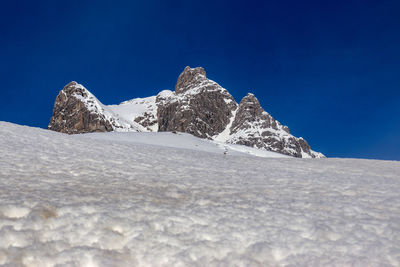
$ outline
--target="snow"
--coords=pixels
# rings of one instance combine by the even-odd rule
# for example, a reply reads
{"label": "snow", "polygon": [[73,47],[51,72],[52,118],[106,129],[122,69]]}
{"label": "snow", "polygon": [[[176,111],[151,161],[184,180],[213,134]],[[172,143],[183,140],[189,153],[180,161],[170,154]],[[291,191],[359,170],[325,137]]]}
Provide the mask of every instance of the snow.
{"label": "snow", "polygon": [[[111,110],[113,113],[127,121],[132,122],[138,117],[142,116],[146,113],[151,114],[155,118],[157,118],[157,113],[156,96],[152,96],[150,97],[142,98],[138,98],[123,102],[118,105],[108,105],[107,108]],[[154,124],[150,130],[153,131],[158,131],[158,124]],[[142,132],[150,131],[143,127]]]}
{"label": "snow", "polygon": [[[124,133],[69,135],[4,122],[0,122],[0,265],[11,266],[256,266],[400,266],[400,163],[392,161],[345,159],[262,158],[249,155],[210,151],[214,144],[198,142],[186,135],[166,134],[157,138],[157,133]],[[193,143],[203,148],[194,150]],[[178,146],[180,137],[183,143],[190,143]]]}
{"label": "snow", "polygon": [[108,106],[103,104],[88,90],[84,86],[80,84],[76,84],[75,87],[81,89],[86,93],[87,97],[83,97],[83,96],[75,93],[72,96],[80,100],[88,109],[92,113],[96,114],[100,114],[104,116],[106,120],[112,122],[115,131],[147,131],[144,127],[137,123],[131,118],[128,118],[125,113],[119,114],[113,111],[118,111],[114,105]]}
{"label": "snow", "polygon": [[213,137],[213,140],[224,143],[226,143],[227,139],[228,141],[231,133],[231,127],[234,121],[238,108],[238,106],[236,109],[232,111],[232,114],[229,122],[223,131],[219,134]]}
{"label": "snow", "polygon": [[83,102],[90,112],[102,115],[113,125],[114,131],[123,132],[140,132],[157,131],[158,127],[157,123],[147,128],[134,121],[136,118],[142,116],[147,113],[156,118],[157,108],[155,101],[157,96],[153,96],[144,98],[136,98],[122,103],[118,105],[104,105],[88,90],[82,84],[76,84],[75,87],[83,90],[87,94],[86,98],[78,94],[73,94],[73,96]]}
{"label": "snow", "polygon": [[[260,137],[263,133],[268,132],[272,134],[271,138],[275,138],[277,140],[285,140],[288,144],[290,138],[295,138],[294,136],[288,133],[284,130],[282,125],[277,121],[276,121],[278,129],[268,128],[264,128],[262,125],[263,121],[259,120],[251,123],[247,122],[249,127],[244,129],[240,129],[234,133],[231,133],[230,129],[233,122],[234,118],[231,118],[231,120],[223,132],[215,137],[216,142],[217,141],[229,143],[236,143],[243,139],[245,140],[250,138],[248,137]],[[325,156],[321,153],[310,150],[311,153],[317,158],[324,158]],[[289,147],[285,147],[284,150],[291,153],[295,154],[296,152],[295,150]],[[307,154],[302,150],[301,152],[302,158],[311,158],[311,155]],[[237,110],[232,113],[236,116]],[[271,151],[277,148],[270,147]],[[302,140],[302,137],[298,138]],[[264,150],[262,147],[260,150]]]}
{"label": "snow", "polygon": [[171,97],[169,96],[173,95],[174,92],[170,90],[166,89],[167,90],[162,90],[158,95],[158,96],[163,98],[167,97]]}
{"label": "snow", "polygon": [[239,155],[243,156],[245,154],[259,157],[272,158],[287,158],[288,156],[278,153],[254,148],[246,146],[231,144],[224,144],[226,143],[211,140],[198,138],[190,134],[178,132],[177,133],[165,132],[129,132],[125,133],[117,132],[111,132],[107,133],[91,133],[78,136],[80,138],[84,137],[89,139],[110,141],[127,144],[143,144],[177,148],[187,149],[212,153],[222,154],[226,151],[230,155]]}

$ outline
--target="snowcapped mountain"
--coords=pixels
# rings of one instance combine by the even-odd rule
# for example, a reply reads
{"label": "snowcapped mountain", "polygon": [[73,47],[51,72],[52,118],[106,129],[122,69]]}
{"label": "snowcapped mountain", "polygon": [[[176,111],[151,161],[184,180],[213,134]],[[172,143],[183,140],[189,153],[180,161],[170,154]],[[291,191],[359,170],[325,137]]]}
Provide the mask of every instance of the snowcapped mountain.
{"label": "snowcapped mountain", "polygon": [[232,112],[236,109],[237,104],[227,90],[223,88],[213,81],[207,79],[203,68],[196,68],[192,69],[187,66],[184,71],[179,77],[174,91],[167,95],[165,93],[163,97],[158,97],[158,103],[159,131],[175,131],[186,132],[202,138],[211,138],[216,135],[225,130],[232,116]]}
{"label": "snowcapped mountain", "polygon": [[[390,161],[343,159],[300,159],[249,147],[228,144],[228,153],[224,154],[225,148],[211,140],[198,138],[185,133],[115,132],[69,135],[0,121],[0,266],[400,266],[400,162]],[[264,153],[271,153],[271,158],[262,158],[232,150],[235,146]]]}
{"label": "snowcapped mountain", "polygon": [[282,125],[269,114],[262,109],[258,100],[254,95],[250,93],[242,99],[235,113],[234,119],[232,121],[232,125],[228,126],[230,130],[229,135],[225,137],[221,135],[215,138],[222,141],[224,137],[227,143],[240,144],[278,152],[288,155],[298,157],[309,158],[307,157],[320,158],[324,156],[320,153],[311,150],[307,142],[302,138],[297,138],[290,134],[290,131],[288,127]]}
{"label": "snowcapped mountain", "polygon": [[239,144],[296,157],[316,158],[325,157],[320,153],[314,152],[303,138],[298,138],[291,135],[288,127],[282,125],[269,114],[263,110],[254,94],[245,95],[239,105],[228,91],[215,82],[207,78],[205,70],[201,67],[195,68],[186,67],[178,78],[174,91],[165,90],[154,96],[129,100],[117,105],[104,105],[91,93],[81,85],[74,82],[69,83],[60,92],[56,99],[52,116],[48,129],[71,134],[78,133],[115,131],[154,132],[173,131],[190,133],[195,136],[232,144]]}
{"label": "snowcapped mountain", "polygon": [[66,85],[60,92],[57,97],[54,105],[53,114],[49,124],[48,129],[69,134],[92,132],[121,131],[148,131],[145,127],[134,120],[147,113],[151,114],[154,103],[154,98],[140,99],[135,99],[116,105],[107,106],[103,104],[91,93],[83,86],[73,81]]}

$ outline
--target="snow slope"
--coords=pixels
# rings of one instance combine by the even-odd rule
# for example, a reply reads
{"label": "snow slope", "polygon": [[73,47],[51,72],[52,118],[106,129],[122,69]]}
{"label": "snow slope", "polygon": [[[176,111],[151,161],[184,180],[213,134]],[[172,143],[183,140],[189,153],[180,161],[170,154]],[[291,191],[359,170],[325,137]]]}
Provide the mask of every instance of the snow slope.
{"label": "snow slope", "polygon": [[90,133],[78,136],[81,138],[83,137],[98,140],[106,140],[121,143],[126,143],[154,145],[168,147],[187,149],[227,155],[244,155],[244,154],[261,157],[272,158],[289,158],[289,156],[274,152],[259,149],[241,145],[229,144],[206,139],[202,139],[186,133],[176,132],[178,133],[164,132],[128,132],[124,133],[120,132],[109,132],[105,133]]}
{"label": "snow slope", "polygon": [[347,159],[260,158],[244,154],[240,156],[200,150],[146,143],[131,141],[131,136],[125,134],[99,138],[95,135],[71,135],[0,122],[0,265],[9,266],[222,266],[230,265],[243,266],[400,266],[400,162]]}
{"label": "snow slope", "polygon": [[[145,116],[147,114],[156,120],[157,116],[156,96],[150,96],[152,97],[141,98],[137,98],[127,101],[123,102],[118,105],[107,105],[107,108],[111,110],[118,116],[122,118],[127,121],[134,123],[136,118]],[[157,132],[158,128],[158,124],[156,123],[148,128],[142,126],[141,131],[146,132],[150,131]]]}

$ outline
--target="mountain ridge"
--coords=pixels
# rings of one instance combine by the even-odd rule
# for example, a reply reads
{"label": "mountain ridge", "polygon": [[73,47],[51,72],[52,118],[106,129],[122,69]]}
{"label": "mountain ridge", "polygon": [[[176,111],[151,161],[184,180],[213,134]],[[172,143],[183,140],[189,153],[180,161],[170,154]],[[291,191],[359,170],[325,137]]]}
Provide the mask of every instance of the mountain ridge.
{"label": "mountain ridge", "polygon": [[230,93],[214,81],[207,78],[205,70],[200,67],[194,68],[186,67],[179,76],[174,91],[164,90],[155,96],[143,98],[137,98],[122,102],[118,105],[104,105],[86,88],[76,82],[71,82],[64,87],[57,96],[48,129],[70,134],[93,132],[123,131],[153,132],[158,131],[185,132],[201,138],[205,138],[231,144],[239,144],[280,153],[295,157],[316,158],[325,157],[320,153],[313,151],[305,140],[291,135],[288,127],[281,124],[262,108],[257,98],[251,93],[247,94],[238,104]]}

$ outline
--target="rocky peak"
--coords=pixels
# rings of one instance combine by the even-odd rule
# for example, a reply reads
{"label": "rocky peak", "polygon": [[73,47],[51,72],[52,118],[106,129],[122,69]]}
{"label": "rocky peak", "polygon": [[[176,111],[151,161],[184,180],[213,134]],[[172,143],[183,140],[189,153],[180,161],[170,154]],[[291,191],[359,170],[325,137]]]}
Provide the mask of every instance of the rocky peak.
{"label": "rocky peak", "polygon": [[112,131],[113,129],[111,124],[102,113],[101,103],[93,96],[81,85],[74,81],[69,83],[61,90],[56,99],[53,110],[53,114],[47,129],[70,134],[101,131]]}
{"label": "rocky peak", "polygon": [[242,113],[246,118],[248,120],[254,121],[257,117],[261,115],[264,110],[262,109],[260,104],[258,100],[255,96],[254,94],[248,93],[241,101],[239,105],[239,113]]}
{"label": "rocky peak", "polygon": [[239,131],[247,128],[256,125],[261,128],[271,128],[277,130],[278,123],[266,112],[264,111],[255,95],[248,93],[241,101],[238,108],[237,112],[231,128],[231,133],[235,133]]}
{"label": "rocky peak", "polygon": [[175,89],[176,94],[179,94],[184,92],[194,87],[199,84],[206,79],[206,74],[205,70],[201,67],[191,68],[188,65],[184,70],[179,76],[176,84]]}
{"label": "rocky peak", "polygon": [[72,81],[68,83],[62,90],[65,94],[70,95],[75,94],[73,93],[78,93],[82,95],[86,95],[85,88],[76,82],[74,81]]}
{"label": "rocky peak", "polygon": [[249,94],[243,98],[240,103],[230,130],[230,136],[227,141],[229,143],[239,144],[268,150],[296,157],[321,157],[322,155],[311,150],[307,142],[302,138],[297,138],[290,134],[289,128],[287,126],[283,126],[262,108],[257,98],[253,94]]}
{"label": "rocky peak", "polygon": [[223,88],[215,82],[206,78],[206,73],[204,69],[199,67],[195,68],[186,67],[179,77],[175,88],[175,92],[166,96],[161,96],[157,97],[158,111],[157,113],[159,125],[159,131],[175,131],[186,132],[202,138],[209,138],[222,132],[228,124],[232,115],[232,111],[236,109],[237,105],[232,96]]}

